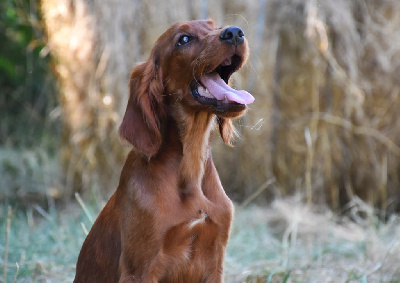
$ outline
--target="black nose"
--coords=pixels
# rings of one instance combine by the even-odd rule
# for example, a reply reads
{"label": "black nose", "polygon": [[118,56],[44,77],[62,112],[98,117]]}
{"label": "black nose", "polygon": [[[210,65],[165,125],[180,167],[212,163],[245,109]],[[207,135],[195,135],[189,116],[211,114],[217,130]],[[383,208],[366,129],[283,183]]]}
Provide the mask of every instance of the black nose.
{"label": "black nose", "polygon": [[237,46],[238,45],[244,42],[244,32],[238,27],[232,26],[234,27],[229,27],[222,31],[220,35],[220,38],[223,42]]}

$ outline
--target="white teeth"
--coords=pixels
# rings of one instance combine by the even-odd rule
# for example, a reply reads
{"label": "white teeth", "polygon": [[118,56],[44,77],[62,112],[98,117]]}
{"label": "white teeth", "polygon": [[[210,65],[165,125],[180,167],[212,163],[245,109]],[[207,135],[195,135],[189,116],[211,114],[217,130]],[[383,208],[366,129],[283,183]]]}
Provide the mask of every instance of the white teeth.
{"label": "white teeth", "polygon": [[199,84],[198,90],[200,95],[208,98],[214,98],[213,96],[208,89],[200,85]]}
{"label": "white teeth", "polygon": [[228,58],[224,60],[221,64],[221,66],[228,66],[232,64],[232,58]]}

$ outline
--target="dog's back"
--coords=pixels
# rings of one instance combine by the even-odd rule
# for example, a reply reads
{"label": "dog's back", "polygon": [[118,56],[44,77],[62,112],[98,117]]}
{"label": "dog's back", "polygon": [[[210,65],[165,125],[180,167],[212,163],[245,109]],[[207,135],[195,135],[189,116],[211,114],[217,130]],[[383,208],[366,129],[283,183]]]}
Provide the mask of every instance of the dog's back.
{"label": "dog's back", "polygon": [[119,213],[118,207],[115,206],[116,193],[115,192],[96,220],[93,226],[85,240],[78,258],[75,281],[75,283],[106,282],[118,282],[119,278],[118,272],[119,260],[121,252],[121,243]]}

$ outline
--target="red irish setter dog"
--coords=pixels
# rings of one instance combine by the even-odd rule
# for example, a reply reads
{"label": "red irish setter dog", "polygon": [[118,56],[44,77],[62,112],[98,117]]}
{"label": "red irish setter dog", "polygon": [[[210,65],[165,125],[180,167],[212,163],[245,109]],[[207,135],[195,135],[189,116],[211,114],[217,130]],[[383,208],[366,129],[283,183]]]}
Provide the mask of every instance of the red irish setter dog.
{"label": "red irish setter dog", "polygon": [[157,41],[147,62],[140,64],[133,69],[130,80],[130,95],[125,114],[119,130],[122,137],[133,145],[122,171],[118,188],[98,217],[84,243],[78,259],[75,282],[223,282],[223,262],[233,214],[233,206],[223,189],[211,156],[210,135],[216,123],[224,143],[230,144],[234,131],[231,119],[243,115],[246,110],[246,104],[252,103],[254,99],[248,92],[231,88],[227,83],[232,74],[244,64],[248,56],[248,46],[242,30],[237,27],[217,28],[211,20],[178,23],[169,28]]}

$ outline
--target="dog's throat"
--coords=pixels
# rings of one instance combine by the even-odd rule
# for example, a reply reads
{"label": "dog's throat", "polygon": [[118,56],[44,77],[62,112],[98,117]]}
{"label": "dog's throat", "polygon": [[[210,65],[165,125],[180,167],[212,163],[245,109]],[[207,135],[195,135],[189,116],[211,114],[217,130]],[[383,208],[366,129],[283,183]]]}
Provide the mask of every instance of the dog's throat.
{"label": "dog's throat", "polygon": [[180,137],[182,144],[182,157],[179,169],[179,189],[183,199],[184,199],[188,196],[202,192],[201,185],[204,174],[205,163],[209,155],[209,146],[210,134],[214,123],[215,115],[205,112],[201,112],[196,115],[183,115],[177,117],[180,130]]}

